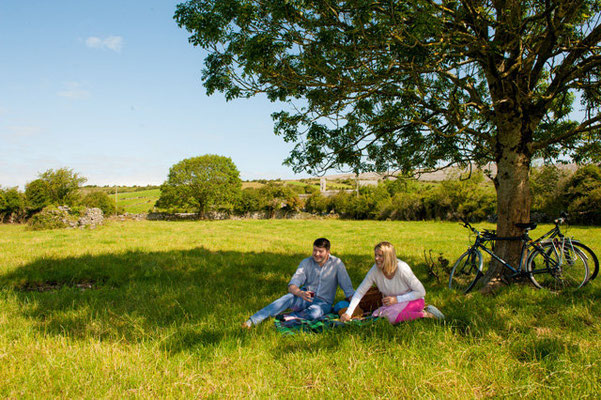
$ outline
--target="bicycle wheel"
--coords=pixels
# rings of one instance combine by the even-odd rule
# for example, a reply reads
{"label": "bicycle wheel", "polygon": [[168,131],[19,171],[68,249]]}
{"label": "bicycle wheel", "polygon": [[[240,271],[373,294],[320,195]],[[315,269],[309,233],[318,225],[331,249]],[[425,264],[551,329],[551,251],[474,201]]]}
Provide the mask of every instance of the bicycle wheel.
{"label": "bicycle wheel", "polygon": [[[599,269],[599,261],[596,255],[590,248],[579,241],[576,240],[572,240],[571,243],[573,247],[581,251],[584,256],[589,268],[589,276],[588,280],[590,281],[595,279],[598,273]],[[565,245],[568,246],[568,244]]]}
{"label": "bicycle wheel", "polygon": [[583,253],[575,246],[573,250],[564,248],[563,255],[561,249],[555,246],[551,243],[546,243],[532,252],[528,259],[526,268],[530,279],[536,287],[556,291],[561,291],[570,288],[579,288],[583,286],[587,283],[589,275],[588,263]]}
{"label": "bicycle wheel", "polygon": [[483,274],[482,271],[482,255],[480,251],[476,249],[470,249],[461,255],[454,265],[451,272],[449,280],[449,288],[461,291],[464,293],[468,293],[472,289]]}

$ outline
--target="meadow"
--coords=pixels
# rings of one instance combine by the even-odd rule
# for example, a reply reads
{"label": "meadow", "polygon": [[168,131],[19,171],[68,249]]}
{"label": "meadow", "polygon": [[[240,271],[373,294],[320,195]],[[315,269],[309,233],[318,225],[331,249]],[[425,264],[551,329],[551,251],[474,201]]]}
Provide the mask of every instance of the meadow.
{"label": "meadow", "polygon": [[[424,222],[313,220],[243,220],[237,221],[153,222],[111,222],[94,230],[31,231],[21,225],[0,225],[0,397],[12,399],[33,398],[125,398],[146,399],[169,398],[449,398],[597,398],[601,390],[601,280],[594,281],[579,291],[560,294],[537,290],[529,283],[499,288],[494,295],[456,293],[427,275],[423,251],[452,261],[470,245],[467,231],[455,222]],[[332,253],[342,258],[356,287],[373,262],[373,245],[383,239],[397,245],[399,257],[408,262],[427,288],[427,302],[435,305],[447,315],[446,321],[420,320],[393,326],[382,320],[365,327],[349,326],[318,334],[310,333],[282,336],[270,320],[248,332],[239,327],[248,316],[286,292],[287,283],[301,259],[310,255],[312,240],[324,235],[332,241]],[[572,227],[567,231],[601,253],[601,228]],[[550,226],[541,226],[533,234],[541,233]]]}
{"label": "meadow", "polygon": [[146,213],[153,209],[156,202],[160,196],[160,189],[150,189],[146,190],[131,192],[117,193],[116,200],[116,205],[124,209],[125,212],[136,214],[139,213]]}

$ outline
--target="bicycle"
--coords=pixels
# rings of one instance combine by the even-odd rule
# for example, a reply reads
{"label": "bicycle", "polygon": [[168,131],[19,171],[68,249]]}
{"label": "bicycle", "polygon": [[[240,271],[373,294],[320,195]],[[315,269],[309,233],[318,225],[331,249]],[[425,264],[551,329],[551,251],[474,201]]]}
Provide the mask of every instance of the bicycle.
{"label": "bicycle", "polygon": [[576,239],[566,237],[560,230],[560,226],[567,221],[568,214],[564,212],[560,212],[560,217],[554,220],[555,227],[550,230],[534,241],[539,242],[544,245],[552,241],[556,247],[563,246],[565,254],[564,257],[576,257],[578,254],[571,254],[574,247],[578,248],[584,256],[589,266],[589,271],[590,275],[588,280],[591,281],[597,277],[599,269],[599,261],[594,251],[580,241]]}
{"label": "bicycle", "polygon": [[[485,230],[481,233],[463,219],[464,226],[477,235],[474,244],[458,258],[451,271],[449,282],[449,289],[457,289],[467,293],[472,290],[480,278],[484,275],[482,250],[488,254],[495,260],[512,272],[507,278],[526,277],[537,287],[557,291],[571,287],[580,288],[588,282],[589,274],[588,264],[581,250],[572,246],[574,256],[568,258],[564,249],[559,247],[552,241],[547,242],[535,241],[530,238],[528,232],[536,228],[537,223],[520,223],[515,225],[525,230],[521,236],[513,237],[498,237],[494,231]],[[490,249],[486,247],[486,243],[494,243],[500,240],[520,240],[522,244],[519,262],[517,269],[498,256]]]}

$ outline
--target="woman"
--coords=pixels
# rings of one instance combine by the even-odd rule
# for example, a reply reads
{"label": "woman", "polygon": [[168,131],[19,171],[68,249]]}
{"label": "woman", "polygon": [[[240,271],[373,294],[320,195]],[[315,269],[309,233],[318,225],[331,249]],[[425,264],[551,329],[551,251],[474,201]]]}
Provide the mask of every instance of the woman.
{"label": "woman", "polygon": [[420,318],[434,318],[443,319],[444,315],[437,309],[430,305],[424,311],[425,301],[424,303],[425,291],[424,286],[413,273],[408,264],[398,259],[393,245],[388,242],[381,242],[374,247],[375,263],[356,291],[347,310],[340,318],[343,322],[349,321],[355,309],[363,296],[374,283],[383,295],[383,306],[373,312],[372,316],[385,316],[392,324]]}

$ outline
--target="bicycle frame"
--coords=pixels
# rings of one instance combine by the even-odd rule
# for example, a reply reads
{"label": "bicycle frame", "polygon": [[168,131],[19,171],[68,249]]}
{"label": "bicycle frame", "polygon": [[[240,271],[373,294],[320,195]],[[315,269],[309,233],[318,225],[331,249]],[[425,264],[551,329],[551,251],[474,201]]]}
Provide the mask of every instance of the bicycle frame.
{"label": "bicycle frame", "polygon": [[[555,227],[536,240],[530,239],[529,232],[537,227],[535,223],[520,223],[515,225],[523,230],[523,235],[512,237],[498,237],[495,231],[485,230],[481,233],[463,219],[464,226],[476,235],[475,242],[461,255],[453,266],[449,280],[449,288],[465,288],[464,293],[470,292],[484,273],[482,251],[491,257],[491,261],[495,261],[508,270],[506,277],[511,280],[517,277],[528,277],[536,287],[554,290],[558,288],[583,287],[589,280],[589,270],[586,252],[594,256],[591,250],[578,242],[565,237],[561,232],[559,226],[563,219],[555,220]],[[521,244],[521,250],[518,263],[515,267],[495,253],[494,243],[499,240],[519,240]],[[493,245],[487,247],[487,242]]]}
{"label": "bicycle frame", "polygon": [[[525,226],[525,231],[521,236],[508,238],[503,237],[499,237],[494,233],[486,231],[482,234],[468,223],[467,221],[463,221],[465,227],[469,228],[472,232],[476,234],[476,240],[470,249],[470,253],[477,249],[481,249],[504,267],[509,269],[512,273],[508,279],[529,275],[525,268],[530,256],[530,249],[533,248],[542,252],[542,243],[548,243],[542,240],[548,237],[552,242],[552,238],[559,237],[562,239],[562,244],[564,244],[566,239],[559,229],[559,224],[565,219],[561,218],[555,221],[555,227],[536,240],[532,240],[528,233],[531,228]],[[520,259],[517,268],[514,267],[505,260],[501,258],[484,245],[488,242],[497,241],[500,240],[520,240],[522,244]],[[556,267],[560,267],[563,263],[563,252],[561,257]],[[554,252],[557,252],[557,246],[553,242]],[[547,271],[536,271],[531,273],[544,273]],[[533,230],[536,226],[535,224],[532,228]]]}
{"label": "bicycle frame", "polygon": [[478,248],[482,250],[491,256],[495,260],[505,267],[512,271],[514,273],[509,278],[514,278],[525,274],[525,268],[523,268],[528,258],[528,253],[527,249],[532,245],[526,240],[529,239],[527,236],[522,239],[523,244],[522,245],[521,254],[519,262],[518,268],[515,268],[509,263],[498,256],[492,251],[487,248],[483,243],[494,240],[502,240],[504,239],[494,238],[482,240],[481,236],[478,236],[475,243],[470,250]]}

